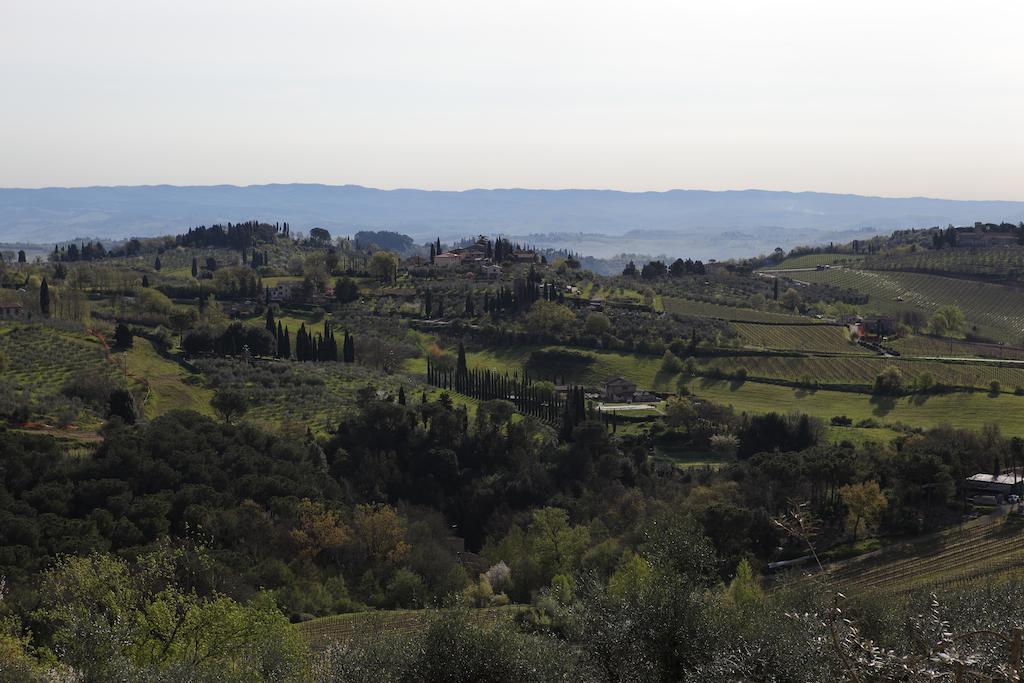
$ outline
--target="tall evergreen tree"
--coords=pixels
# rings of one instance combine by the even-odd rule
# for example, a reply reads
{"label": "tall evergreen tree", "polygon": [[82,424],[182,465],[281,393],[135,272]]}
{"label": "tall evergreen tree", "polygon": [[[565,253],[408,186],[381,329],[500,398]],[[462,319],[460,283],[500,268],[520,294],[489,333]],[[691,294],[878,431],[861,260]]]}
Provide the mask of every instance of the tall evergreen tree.
{"label": "tall evergreen tree", "polygon": [[162,267],[161,259],[158,255],[155,259],[154,264],[154,268],[156,271],[160,271]]}
{"label": "tall evergreen tree", "polygon": [[403,386],[400,386],[398,394],[398,405],[406,405],[406,397]]}
{"label": "tall evergreen tree", "polygon": [[353,338],[346,329],[343,344],[343,361],[347,363],[353,363],[355,359],[354,342]]}
{"label": "tall evergreen tree", "polygon": [[193,278],[198,277],[198,264],[197,259],[193,256],[191,267],[191,273]]}
{"label": "tall evergreen tree", "polygon": [[41,283],[39,293],[39,300],[41,313],[45,316],[49,316],[50,312],[50,297],[48,284],[46,278],[44,277]]}
{"label": "tall evergreen tree", "polygon": [[266,315],[265,326],[268,332],[274,334],[277,329],[277,325],[275,325],[275,322],[272,308],[268,306],[266,311]]}
{"label": "tall evergreen tree", "polygon": [[467,375],[468,371],[465,348],[463,343],[460,341],[458,349],[457,362],[457,366],[456,370],[459,375],[464,378]]}

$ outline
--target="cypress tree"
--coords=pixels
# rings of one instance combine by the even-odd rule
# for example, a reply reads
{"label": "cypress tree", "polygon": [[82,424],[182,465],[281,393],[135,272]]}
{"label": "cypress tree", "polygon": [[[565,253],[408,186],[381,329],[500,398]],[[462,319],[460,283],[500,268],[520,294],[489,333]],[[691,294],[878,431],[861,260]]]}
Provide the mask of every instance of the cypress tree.
{"label": "cypress tree", "polygon": [[265,326],[268,332],[273,334],[277,328],[275,324],[274,318],[273,311],[271,307],[267,307],[266,314]]}
{"label": "cypress tree", "polygon": [[284,328],[283,339],[283,349],[282,357],[286,359],[290,359],[292,354],[291,353],[290,331],[287,326]]}
{"label": "cypress tree", "polygon": [[154,264],[154,268],[156,271],[160,271],[162,267],[161,259],[158,255],[155,259]]}
{"label": "cypress tree", "polygon": [[406,405],[406,396],[404,391],[404,387],[400,386],[398,394],[398,405]]}
{"label": "cypress tree", "polygon": [[277,341],[276,352],[276,357],[279,358],[285,357],[283,355],[285,347],[285,343],[283,337],[284,334],[282,324],[278,320],[276,330],[276,337]]}
{"label": "cypress tree", "polygon": [[355,356],[353,338],[346,329],[343,344],[343,362],[350,363],[354,362]]}
{"label": "cypress tree", "polygon": [[475,307],[472,294],[470,291],[466,296],[465,312],[467,316],[471,316],[475,315]]}
{"label": "cypress tree", "polygon": [[40,309],[42,314],[45,316],[49,316],[50,312],[50,297],[48,285],[46,278],[44,277],[41,282],[39,294]]}
{"label": "cypress tree", "polygon": [[198,277],[198,266],[197,259],[193,256],[191,267],[191,273],[193,278]]}

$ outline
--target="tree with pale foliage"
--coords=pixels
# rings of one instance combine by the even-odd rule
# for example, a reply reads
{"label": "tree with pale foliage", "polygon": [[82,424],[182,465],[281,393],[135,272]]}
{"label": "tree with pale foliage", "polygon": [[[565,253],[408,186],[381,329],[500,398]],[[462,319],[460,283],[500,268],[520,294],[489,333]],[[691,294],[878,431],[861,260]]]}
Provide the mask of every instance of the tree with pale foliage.
{"label": "tree with pale foliage", "polygon": [[928,331],[932,334],[940,336],[954,336],[960,333],[966,325],[966,320],[962,311],[956,306],[948,305],[938,309],[929,321],[928,326]]}
{"label": "tree with pale foliage", "polygon": [[861,483],[849,484],[839,489],[839,494],[848,511],[847,522],[847,528],[851,533],[854,539],[858,538],[862,522],[866,531],[872,530],[877,527],[888,504],[888,500],[881,490],[877,481],[868,481]]}
{"label": "tree with pale foliage", "polygon": [[385,282],[390,283],[395,280],[399,263],[398,256],[392,252],[382,251],[375,252],[369,263],[369,271],[376,278]]}

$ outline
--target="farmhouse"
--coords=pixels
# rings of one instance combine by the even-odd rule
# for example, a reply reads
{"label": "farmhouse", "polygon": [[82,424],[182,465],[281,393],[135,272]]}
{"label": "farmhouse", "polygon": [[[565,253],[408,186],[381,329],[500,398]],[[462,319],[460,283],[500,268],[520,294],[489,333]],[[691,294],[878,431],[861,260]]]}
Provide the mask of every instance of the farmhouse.
{"label": "farmhouse", "polygon": [[635,383],[621,377],[616,377],[605,382],[602,394],[602,398],[607,401],[614,402],[627,402],[632,400],[637,388]]}
{"label": "farmhouse", "polygon": [[897,325],[896,319],[891,316],[869,316],[863,320],[863,336],[879,338],[890,336],[895,333]]}
{"label": "farmhouse", "polygon": [[0,319],[20,319],[23,315],[23,309],[22,304],[14,303],[12,304],[0,304]]}
{"label": "farmhouse", "polygon": [[501,266],[494,264],[486,264],[481,267],[483,275],[490,279],[496,279],[500,278],[503,272]]}
{"label": "farmhouse", "polygon": [[1013,474],[1004,474],[996,475],[980,473],[967,478],[964,482],[963,487],[966,495],[971,496],[978,495],[993,496],[997,502],[1003,503],[1009,495],[1021,495],[1024,490],[1024,479]]}
{"label": "farmhouse", "polygon": [[958,233],[956,237],[958,245],[964,247],[992,247],[1017,245],[1020,241],[1020,237],[1012,225],[1001,226],[976,222],[973,230],[965,230]]}
{"label": "farmhouse", "polygon": [[518,263],[534,263],[538,260],[535,252],[531,250],[516,250],[512,256],[514,261]]}
{"label": "farmhouse", "polygon": [[462,260],[462,255],[454,252],[445,252],[435,256],[434,263],[435,266],[447,268],[448,267],[458,266]]}
{"label": "farmhouse", "polygon": [[294,281],[285,281],[278,283],[269,289],[269,296],[271,301],[276,302],[282,302],[290,300],[296,297],[302,288],[302,282]]}

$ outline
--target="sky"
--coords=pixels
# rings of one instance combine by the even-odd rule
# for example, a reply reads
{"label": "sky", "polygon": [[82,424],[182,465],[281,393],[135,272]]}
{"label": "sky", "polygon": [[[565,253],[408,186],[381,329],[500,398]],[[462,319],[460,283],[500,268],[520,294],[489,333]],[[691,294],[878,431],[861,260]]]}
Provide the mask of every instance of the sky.
{"label": "sky", "polygon": [[0,187],[300,182],[436,189],[487,187],[666,189],[762,189],[975,199],[1024,199],[1024,3],[1003,0],[715,1],[489,0],[291,0],[3,0],[0,4]]}

